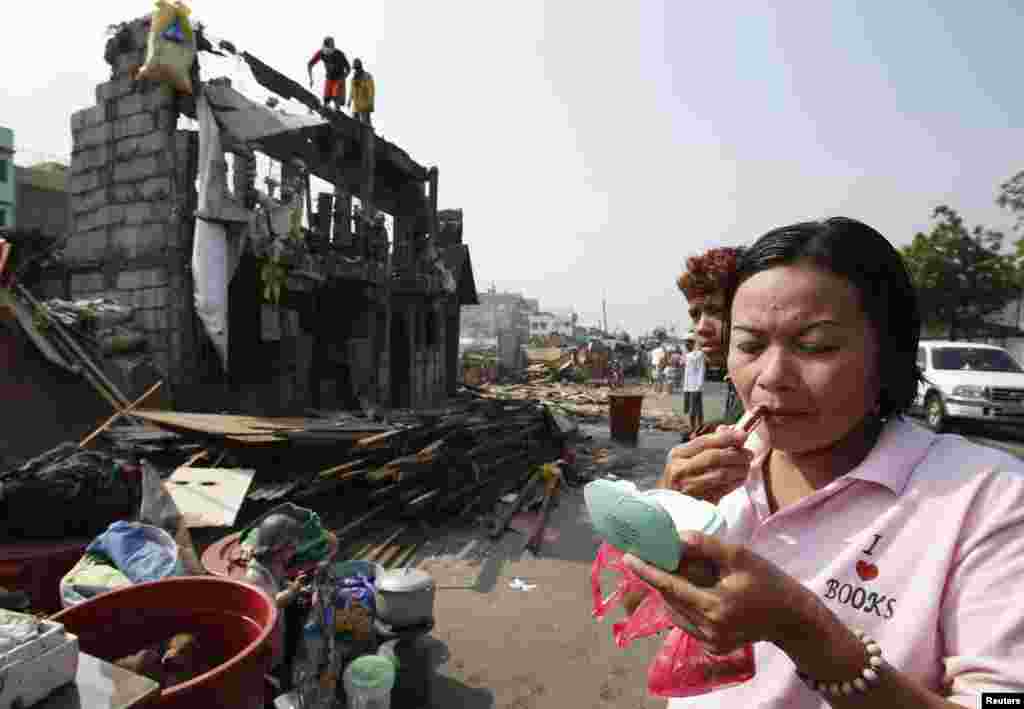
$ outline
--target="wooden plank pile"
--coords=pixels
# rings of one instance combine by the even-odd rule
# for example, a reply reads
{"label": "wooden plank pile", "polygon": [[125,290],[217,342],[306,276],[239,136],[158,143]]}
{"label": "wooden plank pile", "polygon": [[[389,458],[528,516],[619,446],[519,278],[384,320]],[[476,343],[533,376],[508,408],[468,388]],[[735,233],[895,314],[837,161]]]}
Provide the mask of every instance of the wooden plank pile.
{"label": "wooden plank pile", "polygon": [[[414,521],[439,522],[475,512],[488,514],[501,496],[520,488],[539,465],[560,458],[565,438],[564,424],[539,402],[488,399],[467,391],[444,408],[431,411],[389,411],[384,422],[342,413],[310,418],[271,418],[136,410],[135,415],[186,440],[203,440],[211,451],[218,443],[257,462],[267,449],[254,443],[270,445],[282,461],[295,460],[288,479],[267,480],[256,462],[257,476],[245,499],[243,518],[288,501],[316,510],[340,538],[356,539],[373,527],[411,526]],[[330,460],[330,464],[302,472],[304,462]],[[302,454],[313,450],[313,458]]]}
{"label": "wooden plank pile", "polygon": [[472,397],[441,412],[409,412],[404,418],[405,426],[360,439],[339,456],[338,464],[320,471],[292,495],[298,500],[309,500],[350,487],[356,480],[370,487],[369,499],[386,505],[397,501],[405,514],[429,510],[450,512],[456,507],[477,501],[490,486],[506,481],[510,470],[524,475],[532,466],[558,458],[561,450],[562,433],[546,408],[534,402],[513,402]]}

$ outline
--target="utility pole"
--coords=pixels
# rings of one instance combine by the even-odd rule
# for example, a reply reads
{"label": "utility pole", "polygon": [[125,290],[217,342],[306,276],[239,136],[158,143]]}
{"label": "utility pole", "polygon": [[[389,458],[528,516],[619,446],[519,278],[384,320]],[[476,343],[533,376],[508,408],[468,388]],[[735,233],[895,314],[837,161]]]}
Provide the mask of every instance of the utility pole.
{"label": "utility pole", "polygon": [[602,300],[603,314],[603,330],[606,335],[608,334],[607,315],[606,299],[604,296]]}

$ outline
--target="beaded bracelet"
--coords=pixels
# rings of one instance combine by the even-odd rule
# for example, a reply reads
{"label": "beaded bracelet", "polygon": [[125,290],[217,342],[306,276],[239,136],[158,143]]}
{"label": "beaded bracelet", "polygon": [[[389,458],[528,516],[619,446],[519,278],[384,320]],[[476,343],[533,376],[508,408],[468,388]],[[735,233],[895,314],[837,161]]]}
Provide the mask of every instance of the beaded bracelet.
{"label": "beaded bracelet", "polygon": [[867,665],[861,670],[860,675],[851,681],[839,682],[826,682],[813,679],[797,669],[796,674],[810,690],[825,694],[830,694],[835,697],[851,695],[855,690],[864,694],[870,687],[878,684],[880,677],[878,671],[884,664],[880,646],[862,630],[856,630],[855,634],[863,643],[868,655]]}

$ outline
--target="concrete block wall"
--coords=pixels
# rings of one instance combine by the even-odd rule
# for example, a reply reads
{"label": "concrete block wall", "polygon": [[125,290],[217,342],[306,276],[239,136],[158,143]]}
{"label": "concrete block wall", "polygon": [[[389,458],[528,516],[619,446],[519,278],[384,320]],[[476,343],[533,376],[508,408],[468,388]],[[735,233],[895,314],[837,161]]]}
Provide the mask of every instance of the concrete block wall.
{"label": "concrete block wall", "polygon": [[127,41],[119,45],[123,51],[111,57],[112,79],[96,87],[96,105],[73,113],[71,120],[73,144],[69,190],[71,197],[71,231],[64,257],[70,271],[71,298],[105,295],[135,308],[135,326],[147,334],[154,363],[163,373],[168,373],[181,350],[170,334],[179,324],[172,307],[183,296],[181,238],[176,171],[179,159],[176,147],[177,108],[172,88],[154,82],[133,80],[134,72],[143,62],[147,28],[141,19],[128,24]]}
{"label": "concrete block wall", "polygon": [[166,289],[168,326],[167,346],[170,362],[178,364],[169,368],[168,374],[172,382],[177,403],[181,405],[201,380],[200,367],[197,361],[195,334],[198,325],[193,304],[193,285],[190,268],[194,220],[188,216],[194,213],[197,197],[195,185],[195,165],[198,158],[198,134],[193,131],[175,131],[173,149],[175,171],[173,185],[178,218],[171,217],[170,224],[176,235],[167,245],[166,262],[168,281]]}

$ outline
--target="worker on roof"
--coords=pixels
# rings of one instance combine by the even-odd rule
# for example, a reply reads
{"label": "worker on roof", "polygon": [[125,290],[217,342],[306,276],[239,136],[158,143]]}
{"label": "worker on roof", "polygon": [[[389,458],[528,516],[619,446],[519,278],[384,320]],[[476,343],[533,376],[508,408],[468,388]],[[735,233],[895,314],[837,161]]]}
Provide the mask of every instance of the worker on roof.
{"label": "worker on roof", "polygon": [[317,51],[308,63],[308,70],[310,87],[313,87],[313,68],[317,63],[322,61],[326,71],[323,95],[323,101],[326,108],[333,101],[336,109],[340,110],[346,104],[346,81],[351,69],[344,52],[336,48],[333,37],[325,37],[322,47]]}
{"label": "worker on roof", "polygon": [[353,63],[353,69],[351,93],[349,104],[352,108],[354,117],[362,123],[372,126],[371,115],[374,111],[375,93],[374,79],[370,73],[364,70],[361,59],[356,58]]}

